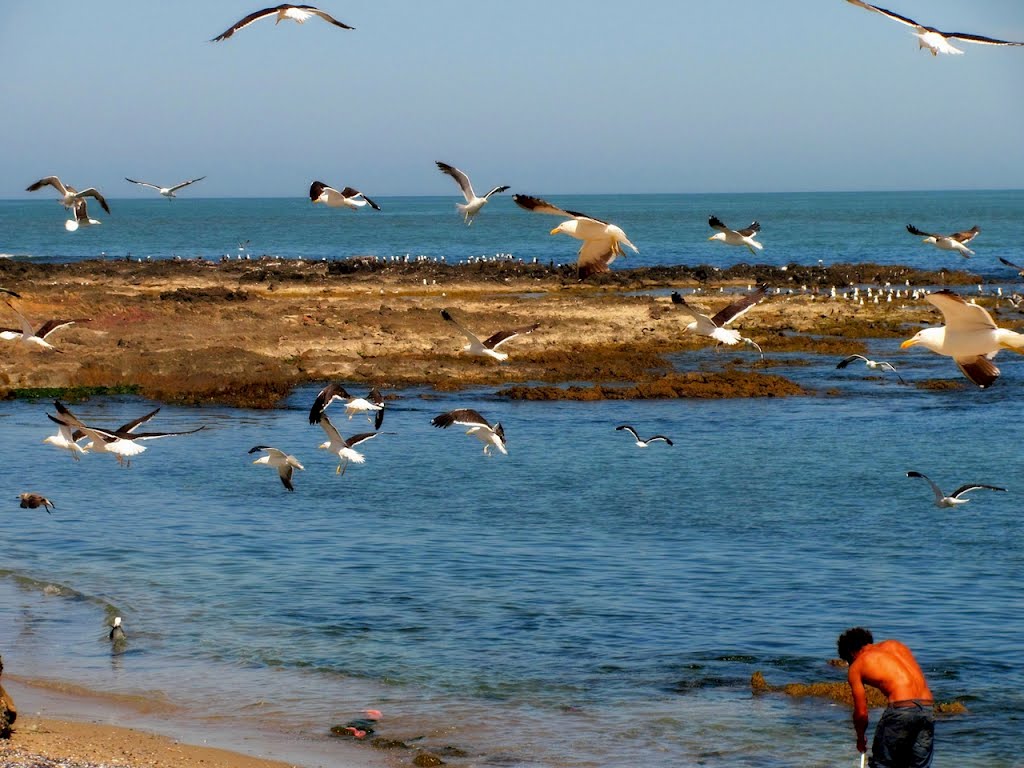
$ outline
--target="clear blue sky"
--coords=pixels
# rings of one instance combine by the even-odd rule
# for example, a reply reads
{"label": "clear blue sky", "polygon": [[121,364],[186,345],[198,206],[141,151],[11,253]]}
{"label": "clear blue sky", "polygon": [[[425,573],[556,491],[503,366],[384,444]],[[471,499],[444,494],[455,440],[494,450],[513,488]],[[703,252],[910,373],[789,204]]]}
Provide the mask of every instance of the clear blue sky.
{"label": "clear blue sky", "polygon": [[[96,185],[110,198],[146,194],[123,181],[124,176],[167,184],[206,174],[208,179],[182,194],[209,196],[297,196],[315,179],[362,189],[370,196],[452,194],[455,186],[432,165],[440,159],[467,170],[479,188],[502,182],[535,194],[575,193],[1024,188],[1024,49],[965,45],[966,55],[934,57],[918,49],[909,28],[839,0],[635,0],[317,0],[320,7],[357,29],[347,32],[314,19],[301,26],[264,20],[215,45],[207,41],[267,0],[81,1],[5,0],[0,30],[0,121],[5,148],[0,154],[0,198],[25,197],[25,185],[52,172],[76,186]],[[884,6],[941,29],[1024,40],[1024,3],[1019,0],[881,0]]]}

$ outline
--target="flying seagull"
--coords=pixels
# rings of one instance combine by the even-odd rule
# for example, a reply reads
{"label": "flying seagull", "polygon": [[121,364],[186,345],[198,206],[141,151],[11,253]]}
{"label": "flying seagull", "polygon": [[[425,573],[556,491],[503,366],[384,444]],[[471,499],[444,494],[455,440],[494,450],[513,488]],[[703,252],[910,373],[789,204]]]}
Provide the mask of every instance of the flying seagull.
{"label": "flying seagull", "polygon": [[121,643],[126,640],[126,636],[122,626],[122,618],[119,616],[115,616],[112,623],[108,636],[110,641],[114,643]]}
{"label": "flying seagull", "polygon": [[466,204],[457,204],[457,209],[463,213],[465,224],[471,225],[475,217],[488,201],[491,195],[500,193],[509,189],[509,185],[495,186],[482,197],[477,196],[467,175],[459,169],[437,160],[436,165],[441,172],[453,178],[459,186],[466,200]]}
{"label": "flying seagull", "polygon": [[351,436],[347,439],[343,438],[326,414],[321,414],[319,423],[329,439],[317,447],[338,456],[339,463],[335,473],[343,475],[349,462],[360,464],[365,462],[364,455],[354,450],[355,446],[373,438],[382,433],[378,432],[363,433]]}
{"label": "flying seagull", "polygon": [[88,211],[86,200],[83,198],[79,198],[73,201],[72,207],[74,218],[66,220],[64,225],[66,230],[70,232],[76,231],[81,227],[97,225],[102,223],[98,220],[90,218]]}
{"label": "flying seagull", "polygon": [[497,350],[499,346],[519,336],[531,333],[539,327],[539,323],[508,330],[498,331],[486,339],[482,341],[478,337],[463,326],[451,316],[447,309],[441,309],[442,318],[451,323],[468,339],[469,343],[463,347],[466,352],[473,355],[488,356],[500,361],[508,359],[508,354]]}
{"label": "flying seagull", "polygon": [[59,401],[55,401],[54,405],[59,415],[55,417],[48,415],[53,421],[81,431],[90,440],[83,448],[88,451],[113,454],[121,466],[130,467],[132,457],[141,454],[147,448],[137,442],[167,437],[191,434],[203,430],[204,425],[192,430],[176,432],[152,432],[140,433],[134,431],[141,425],[149,421],[160,410],[159,408],[114,430],[110,430],[87,426]]}
{"label": "flying seagull", "polygon": [[493,426],[478,412],[472,409],[457,409],[437,416],[430,421],[433,426],[446,429],[454,424],[468,427],[466,434],[475,436],[484,443],[483,453],[489,456],[491,448],[495,447],[503,454],[507,454],[507,443],[502,425],[498,422]]}
{"label": "flying seagull", "polygon": [[925,238],[921,242],[931,244],[940,249],[949,251],[956,250],[966,259],[975,253],[965,246],[981,232],[979,226],[974,226],[969,230],[953,233],[949,235],[938,235],[925,232],[908,223],[906,228],[911,234]]}
{"label": "flying seagull", "polygon": [[853,362],[860,360],[863,361],[868,369],[884,371],[890,371],[896,375],[902,385],[906,383],[899,374],[896,369],[891,363],[884,361],[876,361],[869,359],[862,355],[858,354],[852,354],[839,362],[836,367],[838,369],[844,369]]}
{"label": "flying seagull", "polygon": [[986,489],[1006,492],[1006,488],[983,484],[966,484],[956,489],[953,493],[948,496],[944,495],[938,485],[922,473],[915,471],[909,471],[905,474],[908,477],[925,479],[931,487],[934,493],[936,506],[941,508],[946,507],[953,507],[967,503],[971,499],[961,498],[967,493],[976,489]]}
{"label": "flying seagull", "polygon": [[1017,270],[1018,276],[1024,277],[1024,268],[1019,265],[1012,262],[1002,257],[999,257],[999,261],[1005,265]]}
{"label": "flying seagull", "polygon": [[72,431],[71,427],[47,413],[48,418],[56,423],[58,427],[58,434],[46,437],[42,442],[53,445],[58,448],[69,451],[72,457],[75,461],[79,461],[79,455],[89,451],[85,448],[77,443],[87,436],[79,430]]}
{"label": "flying seagull", "polygon": [[6,304],[17,316],[22,326],[21,330],[4,328],[0,330],[0,339],[11,341],[20,341],[30,346],[35,346],[45,350],[61,352],[45,339],[60,329],[76,323],[90,322],[89,318],[65,319],[51,319],[47,321],[34,332],[27,318],[12,304],[5,300]]}
{"label": "flying seagull", "polygon": [[134,184],[154,189],[162,196],[168,199],[175,198],[177,191],[187,186],[207,178],[204,176],[185,181],[173,186],[167,187],[162,187],[148,182],[133,180],[125,176],[125,180]]}
{"label": "flying seagull", "polygon": [[755,249],[762,250],[764,246],[753,238],[760,232],[761,225],[755,220],[746,228],[739,230],[731,229],[713,214],[708,220],[709,226],[719,231],[707,239],[711,241],[721,241],[729,245],[744,246],[754,255]]}
{"label": "flying seagull", "polygon": [[1001,373],[991,360],[1002,349],[1008,349],[1024,355],[1024,335],[1007,329],[998,328],[989,313],[983,307],[967,302],[947,288],[927,295],[926,299],[941,311],[946,322],[945,326],[925,328],[901,344],[902,349],[920,345],[936,353],[952,357],[967,378],[981,388],[992,385]]}
{"label": "flying seagull", "polygon": [[663,435],[655,435],[645,440],[641,439],[633,427],[629,425],[620,425],[614,428],[618,431],[627,431],[632,435],[635,440],[636,447],[644,448],[648,447],[652,442],[663,441],[672,447],[674,441]]}
{"label": "flying seagull", "polygon": [[872,5],[861,0],[846,0],[854,5],[883,15],[891,19],[914,29],[914,35],[918,37],[919,43],[919,49],[927,48],[934,57],[937,53],[962,55],[963,51],[955,47],[948,42],[950,38],[972,43],[1002,46],[1022,46],[1024,43],[1008,41],[965,33],[953,32],[942,32],[932,27],[923,25],[909,18],[883,8]]}
{"label": "flying seagull", "polygon": [[269,8],[254,12],[243,18],[219,35],[211,40],[211,42],[221,41],[229,38],[237,31],[244,28],[261,19],[276,15],[275,25],[284,20],[291,20],[302,24],[314,15],[335,26],[346,29],[355,29],[335,19],[327,13],[312,6],[283,4],[278,6]]}
{"label": "flying seagull", "polygon": [[313,181],[310,187],[309,196],[313,204],[322,203],[329,207],[344,207],[355,210],[368,205],[375,210],[381,210],[380,206],[357,190],[351,187],[346,187],[339,191],[319,181]]}
{"label": "flying seagull", "polygon": [[724,327],[743,315],[765,298],[767,291],[767,284],[762,284],[755,290],[734,301],[710,317],[696,310],[688,304],[678,292],[672,292],[671,301],[695,319],[687,325],[686,331],[713,338],[720,344],[735,345],[742,341],[754,347],[764,356],[759,345],[751,339],[743,336],[737,330]]}
{"label": "flying seagull", "polygon": [[46,510],[47,514],[51,514],[50,509],[55,507],[55,504],[47,498],[41,495],[33,493],[21,493],[19,496],[21,508],[28,508],[35,509],[41,506]]}
{"label": "flying seagull", "polygon": [[87,197],[92,197],[99,201],[102,208],[109,214],[110,209],[104,197],[94,188],[90,187],[80,191],[68,185],[63,184],[57,176],[47,176],[33,183],[25,189],[30,192],[36,191],[46,186],[53,186],[61,195],[60,203],[67,207],[71,208],[75,201]]}
{"label": "flying seagull", "polygon": [[289,455],[274,447],[259,445],[250,449],[247,453],[251,454],[263,451],[265,455],[253,461],[253,464],[267,465],[276,468],[282,483],[287,491],[295,491],[291,481],[294,469],[304,470],[303,465],[293,456]]}
{"label": "flying seagull", "polygon": [[309,413],[309,424],[318,424],[329,406],[336,401],[345,402],[345,410],[350,420],[357,413],[367,413],[369,419],[373,421],[375,430],[382,426],[386,404],[378,388],[374,387],[365,398],[351,396],[343,386],[331,382],[319,392]]}
{"label": "flying seagull", "polygon": [[561,216],[570,218],[550,231],[551,235],[562,233],[583,241],[578,253],[578,276],[581,281],[593,274],[610,271],[610,264],[618,256],[626,256],[621,246],[626,245],[636,253],[640,250],[631,243],[622,229],[616,226],[578,212],[562,209],[536,197],[518,194],[513,196],[514,202],[526,210],[539,213]]}

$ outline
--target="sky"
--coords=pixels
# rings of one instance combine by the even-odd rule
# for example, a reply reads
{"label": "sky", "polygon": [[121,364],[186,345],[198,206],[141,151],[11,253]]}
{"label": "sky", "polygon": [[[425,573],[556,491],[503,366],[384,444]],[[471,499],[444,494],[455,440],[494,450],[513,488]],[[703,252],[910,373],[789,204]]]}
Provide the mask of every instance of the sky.
{"label": "sky", "polygon": [[[210,197],[303,195],[313,179],[360,189],[372,197],[454,194],[453,181],[438,172],[433,161],[441,160],[467,171],[479,191],[501,183],[532,194],[960,189],[1024,188],[1024,49],[963,44],[965,56],[933,56],[919,49],[909,28],[840,0],[634,0],[316,0],[320,7],[356,29],[348,32],[314,18],[303,25],[262,20],[219,44],[208,41],[266,0],[89,1],[5,0],[0,30],[0,121],[0,199],[27,198],[26,185],[53,173],[76,187],[96,186],[112,199],[156,194],[123,181],[125,176],[167,185],[205,174],[207,179],[179,194]],[[939,28],[1024,41],[1024,3],[1017,0],[882,0],[884,7]]]}

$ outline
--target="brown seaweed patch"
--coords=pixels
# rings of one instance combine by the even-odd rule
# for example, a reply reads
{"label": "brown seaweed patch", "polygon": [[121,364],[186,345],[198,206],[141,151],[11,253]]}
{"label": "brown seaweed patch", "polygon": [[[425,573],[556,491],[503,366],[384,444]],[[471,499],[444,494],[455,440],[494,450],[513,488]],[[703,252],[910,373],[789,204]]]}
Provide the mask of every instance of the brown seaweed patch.
{"label": "brown seaweed patch", "polygon": [[673,373],[656,380],[639,382],[631,386],[604,385],[559,387],[555,386],[515,386],[501,390],[497,394],[514,400],[574,400],[578,401],[695,398],[706,399],[795,396],[812,394],[807,390],[783,376],[747,371],[732,370],[724,372],[703,372]]}
{"label": "brown seaweed patch", "polygon": [[228,289],[222,286],[216,286],[207,288],[187,287],[160,293],[160,299],[165,301],[169,300],[183,302],[210,301],[218,302],[225,301],[246,301],[249,297],[245,291]]}
{"label": "brown seaweed patch", "polygon": [[[781,685],[768,684],[762,672],[756,670],[751,678],[751,689],[754,694],[761,694],[779,692],[796,697],[818,697],[853,706],[852,694],[848,682],[842,681],[805,683],[792,683]],[[961,714],[969,711],[961,701],[953,700],[946,702],[935,702],[935,712],[943,714]],[[879,689],[865,685],[868,707],[885,707],[888,703],[887,697]]]}
{"label": "brown seaweed patch", "polygon": [[968,388],[966,380],[960,379],[927,379],[914,382],[914,386],[920,389],[935,391],[956,391]]}
{"label": "brown seaweed patch", "polygon": [[777,332],[768,335],[763,341],[759,342],[766,352],[797,352],[844,357],[850,354],[867,354],[867,346],[859,337],[855,338],[840,337],[836,336],[802,335],[781,332]]}
{"label": "brown seaweed patch", "polygon": [[92,365],[83,366],[74,376],[73,387],[130,387],[149,399],[188,404],[222,404],[251,408],[273,408],[301,381],[294,368],[275,358],[236,348],[211,347],[193,350],[187,356],[170,352],[154,352],[120,358],[120,367]]}

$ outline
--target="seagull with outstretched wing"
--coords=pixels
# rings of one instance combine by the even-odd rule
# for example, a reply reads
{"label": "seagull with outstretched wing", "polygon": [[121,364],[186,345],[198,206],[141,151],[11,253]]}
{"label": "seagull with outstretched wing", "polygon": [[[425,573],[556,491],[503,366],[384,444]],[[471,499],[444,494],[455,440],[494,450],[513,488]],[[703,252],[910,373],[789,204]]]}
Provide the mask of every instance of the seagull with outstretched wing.
{"label": "seagull with outstretched wing", "polygon": [[125,176],[125,180],[134,184],[156,190],[162,196],[168,199],[176,198],[176,191],[206,178],[207,177],[203,176],[182,182],[174,186],[164,187],[147,182],[134,180]]}

